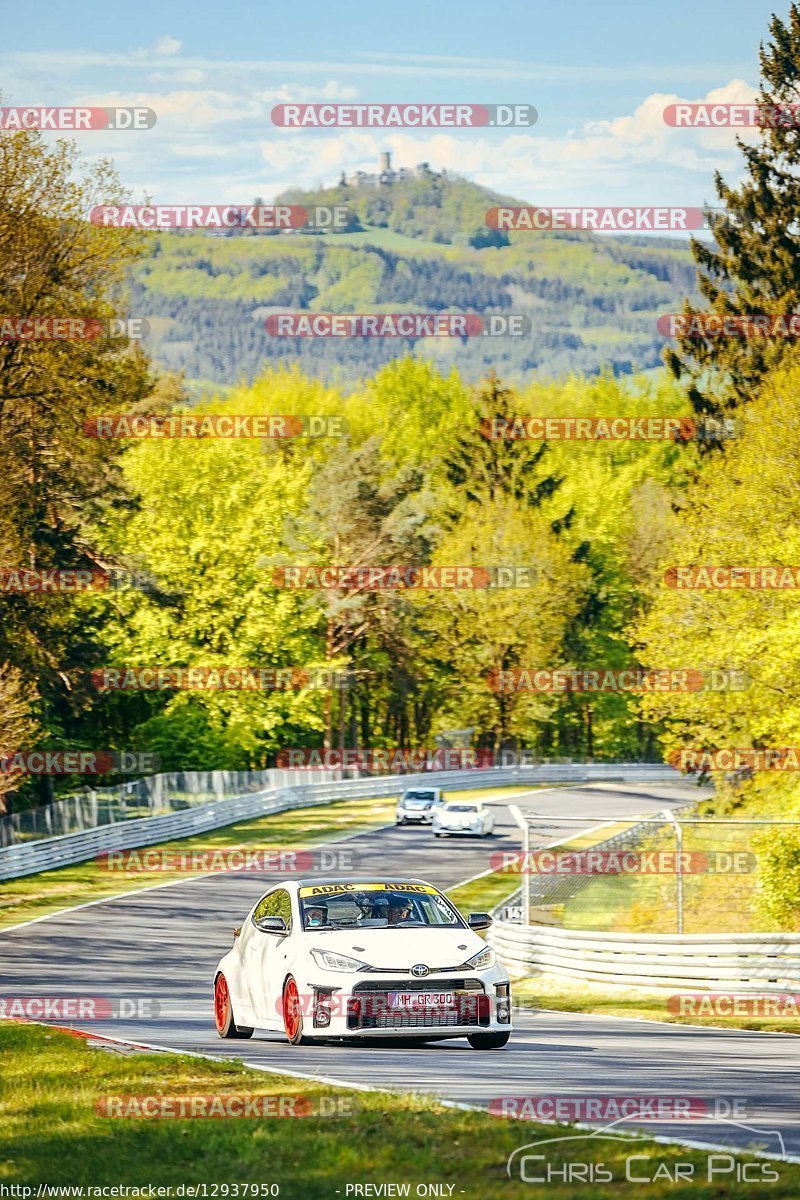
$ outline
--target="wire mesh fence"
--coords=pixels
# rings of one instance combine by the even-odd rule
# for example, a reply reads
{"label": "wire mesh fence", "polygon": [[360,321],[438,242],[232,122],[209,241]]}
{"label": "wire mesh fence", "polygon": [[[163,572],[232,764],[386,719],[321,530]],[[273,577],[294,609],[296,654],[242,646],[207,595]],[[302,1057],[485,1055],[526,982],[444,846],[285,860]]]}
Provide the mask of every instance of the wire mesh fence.
{"label": "wire mesh fence", "polygon": [[[157,816],[285,785],[293,781],[297,772],[274,768],[257,771],[238,771],[228,770],[163,773],[105,788],[85,788],[80,792],[35,809],[0,817],[0,848],[30,841],[78,832],[137,818]],[[315,772],[316,781],[336,777],[336,772]]]}
{"label": "wire mesh fence", "polygon": [[507,916],[524,923],[581,931],[646,934],[800,932],[800,821],[680,816],[668,812],[654,817],[613,821],[553,842],[555,824],[562,828],[564,818],[529,817],[523,854],[509,855],[504,869],[519,876],[520,892],[509,899]]}

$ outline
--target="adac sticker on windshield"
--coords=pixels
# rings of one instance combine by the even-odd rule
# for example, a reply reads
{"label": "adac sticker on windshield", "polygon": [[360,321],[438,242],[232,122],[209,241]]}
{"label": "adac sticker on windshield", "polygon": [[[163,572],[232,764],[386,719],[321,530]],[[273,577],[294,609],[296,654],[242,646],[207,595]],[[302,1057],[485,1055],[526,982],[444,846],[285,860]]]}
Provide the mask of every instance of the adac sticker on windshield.
{"label": "adac sticker on windshield", "polygon": [[300,888],[299,893],[301,898],[314,896],[349,893],[355,891],[361,892],[380,891],[402,891],[437,895],[437,890],[430,885],[404,882],[387,882],[359,883],[337,883],[313,885]]}

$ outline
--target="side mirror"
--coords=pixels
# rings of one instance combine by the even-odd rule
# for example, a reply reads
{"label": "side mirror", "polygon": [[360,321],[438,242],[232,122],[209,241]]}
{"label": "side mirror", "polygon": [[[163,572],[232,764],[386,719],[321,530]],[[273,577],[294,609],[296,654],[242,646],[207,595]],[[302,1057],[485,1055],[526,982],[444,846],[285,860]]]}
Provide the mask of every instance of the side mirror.
{"label": "side mirror", "polygon": [[266,916],[255,922],[257,928],[263,932],[273,934],[284,935],[288,933],[286,923],[283,917],[279,916]]}
{"label": "side mirror", "polygon": [[494,923],[491,914],[478,912],[469,914],[468,921],[469,928],[476,931],[489,928]]}

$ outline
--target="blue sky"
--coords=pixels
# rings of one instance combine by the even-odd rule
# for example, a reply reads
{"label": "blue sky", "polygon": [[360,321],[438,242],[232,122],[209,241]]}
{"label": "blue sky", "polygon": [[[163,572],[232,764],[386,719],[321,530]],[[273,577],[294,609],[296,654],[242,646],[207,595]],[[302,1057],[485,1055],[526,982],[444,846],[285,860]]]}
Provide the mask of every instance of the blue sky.
{"label": "blue sky", "polygon": [[[680,0],[666,4],[628,0],[585,0],[560,4],[515,0],[499,5],[434,0],[330,5],[311,0],[292,5],[141,0],[130,10],[96,0],[77,0],[42,13],[4,2],[0,81],[6,105],[148,104],[159,116],[152,131],[76,135],[87,157],[111,156],[135,201],[147,195],[161,202],[246,202],[259,194],[268,200],[288,185],[335,182],[342,169],[373,168],[380,149],[392,149],[396,166],[424,161],[462,173],[496,190],[539,204],[649,204],[698,205],[712,200],[711,178],[716,168],[735,181],[741,164],[732,131],[669,130],[660,118],[663,106],[676,100],[750,100],[758,83],[758,42],[766,37],[771,12],[787,15],[786,0]],[[269,110],[279,101],[529,102],[538,108],[539,122],[532,130],[391,130],[287,131],[272,127]]]}

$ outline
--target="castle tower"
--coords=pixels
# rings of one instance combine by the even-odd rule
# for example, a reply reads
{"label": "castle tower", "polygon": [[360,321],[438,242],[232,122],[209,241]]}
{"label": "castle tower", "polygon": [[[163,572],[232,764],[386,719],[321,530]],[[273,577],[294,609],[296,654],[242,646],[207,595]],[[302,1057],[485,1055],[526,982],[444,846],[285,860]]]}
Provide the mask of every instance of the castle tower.
{"label": "castle tower", "polygon": [[390,174],[392,169],[391,166],[391,152],[380,152],[379,169],[380,173],[385,173]]}

